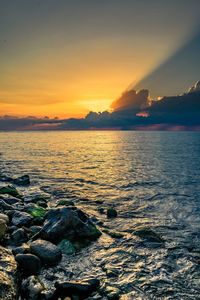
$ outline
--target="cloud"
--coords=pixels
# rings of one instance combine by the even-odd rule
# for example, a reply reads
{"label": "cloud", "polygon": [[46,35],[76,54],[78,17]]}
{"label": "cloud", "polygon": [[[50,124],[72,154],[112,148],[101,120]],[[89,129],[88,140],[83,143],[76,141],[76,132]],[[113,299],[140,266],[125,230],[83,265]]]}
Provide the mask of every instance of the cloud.
{"label": "cloud", "polygon": [[145,108],[146,107],[149,105],[149,91],[144,89],[138,92],[133,89],[132,90],[126,91],[122,94],[120,98],[119,98],[111,104],[111,108],[115,111],[131,109],[136,109],[136,110]]}

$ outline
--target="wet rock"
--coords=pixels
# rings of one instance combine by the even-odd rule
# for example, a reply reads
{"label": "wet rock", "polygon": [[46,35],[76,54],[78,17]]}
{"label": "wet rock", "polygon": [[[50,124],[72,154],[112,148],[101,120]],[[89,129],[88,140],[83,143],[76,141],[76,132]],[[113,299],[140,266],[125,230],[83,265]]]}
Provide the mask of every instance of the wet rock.
{"label": "wet rock", "polygon": [[18,229],[12,232],[14,233],[11,234],[11,238],[12,240],[15,244],[16,245],[20,245],[28,240],[28,237],[24,229],[22,228],[20,228]]}
{"label": "wet rock", "polygon": [[30,244],[30,249],[31,253],[32,253],[39,257],[44,264],[51,265],[55,265],[60,261],[62,257],[62,253],[60,249],[55,245],[48,241],[44,240],[37,240],[31,243]]}
{"label": "wet rock", "polygon": [[22,196],[19,192],[14,186],[10,185],[2,187],[0,189],[0,194],[7,194],[14,197],[21,199],[22,197]]}
{"label": "wet rock", "polygon": [[5,214],[0,213],[0,220],[4,220],[7,225],[9,222],[9,217]]}
{"label": "wet rock", "polygon": [[78,297],[78,299],[85,299],[88,297],[99,288],[100,282],[98,279],[85,279],[87,280],[73,281],[58,282],[55,284],[56,290],[54,296],[65,297]]}
{"label": "wet rock", "polygon": [[13,206],[12,206],[8,204],[2,199],[0,199],[0,210],[2,211],[9,210],[7,211],[12,210],[13,210]]}
{"label": "wet rock", "polygon": [[47,213],[45,222],[43,227],[40,233],[40,237],[53,242],[57,243],[66,238],[70,240],[86,239],[91,240],[98,238],[101,234],[99,230],[96,227],[91,221],[85,213],[75,207],[62,207],[60,208],[52,209]]}
{"label": "wet rock", "polygon": [[33,218],[31,215],[25,212],[22,212],[16,211],[13,216],[12,219],[12,221],[13,225],[20,226],[29,226]]}
{"label": "wet rock", "polygon": [[4,248],[0,246],[0,299],[5,300],[16,300],[17,298],[17,283],[16,285],[17,279],[17,264],[10,250]]}
{"label": "wet rock", "polygon": [[0,241],[5,235],[7,230],[7,226],[5,221],[1,219],[0,220]]}
{"label": "wet rock", "polygon": [[22,281],[21,292],[22,290],[22,298],[24,298],[28,300],[39,300],[41,294],[44,289],[44,286],[36,276],[32,276]]}
{"label": "wet rock", "polygon": [[44,201],[39,201],[38,200],[37,205],[43,208],[47,208],[48,206],[46,202]]}
{"label": "wet rock", "polygon": [[39,273],[41,269],[41,263],[40,259],[36,256],[32,254],[17,254],[15,258],[18,264],[20,269],[24,274],[24,275],[28,275],[27,276],[39,274]]}
{"label": "wet rock", "polygon": [[117,211],[113,208],[109,208],[107,211],[107,217],[110,218],[116,218],[117,216]]}
{"label": "wet rock", "polygon": [[134,232],[133,231],[134,235],[138,236],[143,239],[147,240],[149,242],[163,243],[164,241],[155,231],[148,227],[141,227],[137,228]]}
{"label": "wet rock", "polygon": [[15,179],[13,179],[13,183],[17,185],[24,186],[30,185],[30,179],[29,175],[25,175],[21,176]]}
{"label": "wet rock", "polygon": [[33,218],[44,218],[47,212],[48,211],[44,208],[36,205],[34,206],[29,208],[28,211],[31,215]]}

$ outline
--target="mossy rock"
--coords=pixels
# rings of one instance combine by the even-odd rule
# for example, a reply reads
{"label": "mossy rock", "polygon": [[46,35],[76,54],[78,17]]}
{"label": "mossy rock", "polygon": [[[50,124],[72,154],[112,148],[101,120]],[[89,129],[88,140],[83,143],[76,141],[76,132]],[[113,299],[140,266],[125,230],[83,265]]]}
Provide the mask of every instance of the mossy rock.
{"label": "mossy rock", "polygon": [[45,217],[47,211],[46,210],[45,208],[39,206],[35,206],[35,207],[30,209],[29,212],[34,218],[44,218],[44,215]]}
{"label": "mossy rock", "polygon": [[14,197],[21,199],[22,197],[22,196],[19,192],[14,186],[10,185],[2,187],[0,189],[0,194],[7,194]]}

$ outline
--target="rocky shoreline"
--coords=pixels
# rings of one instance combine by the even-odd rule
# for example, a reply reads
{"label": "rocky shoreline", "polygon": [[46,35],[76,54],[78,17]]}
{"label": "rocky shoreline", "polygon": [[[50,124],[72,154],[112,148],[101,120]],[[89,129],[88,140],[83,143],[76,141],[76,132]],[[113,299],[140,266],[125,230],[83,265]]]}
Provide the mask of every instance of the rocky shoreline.
{"label": "rocky shoreline", "polygon": [[[98,239],[102,234],[97,225],[93,223],[90,216],[75,206],[73,202],[66,199],[55,201],[54,205],[50,207],[48,197],[42,194],[32,195],[24,195],[17,186],[25,188],[30,185],[30,179],[27,174],[18,178],[11,178],[1,174],[0,181],[4,183],[0,188],[0,251],[1,255],[0,264],[0,299],[9,300],[21,299],[22,300],[51,300],[65,299],[70,300],[92,299],[101,299],[105,296],[109,299],[119,299],[119,291],[111,287],[104,287],[98,278],[90,278],[90,274],[86,274],[86,278],[79,280],[68,280],[63,277],[59,282],[53,278],[51,288],[45,286],[42,276],[40,276],[41,272],[45,270],[48,272],[48,268],[58,268],[63,256],[73,254]],[[117,212],[111,208],[107,210],[107,218],[117,217]]]}

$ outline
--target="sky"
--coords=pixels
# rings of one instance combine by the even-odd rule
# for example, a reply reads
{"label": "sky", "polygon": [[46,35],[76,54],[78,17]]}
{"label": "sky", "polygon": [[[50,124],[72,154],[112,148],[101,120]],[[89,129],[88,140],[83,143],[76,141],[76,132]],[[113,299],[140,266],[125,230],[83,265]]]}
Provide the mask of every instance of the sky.
{"label": "sky", "polygon": [[[30,116],[69,117],[83,117],[89,110],[102,111],[108,109],[113,101],[129,86],[137,86],[141,88],[152,88],[152,97],[177,94],[187,89],[190,84],[200,79],[195,61],[191,62],[190,71],[183,80],[182,75],[182,69],[176,70],[175,77],[170,75],[162,81],[152,80],[152,75],[183,49],[198,36],[200,4],[200,0],[100,0],[0,0],[0,115]],[[149,83],[148,78],[151,78],[149,86],[143,86]]]}

